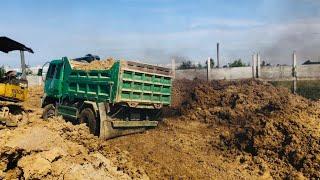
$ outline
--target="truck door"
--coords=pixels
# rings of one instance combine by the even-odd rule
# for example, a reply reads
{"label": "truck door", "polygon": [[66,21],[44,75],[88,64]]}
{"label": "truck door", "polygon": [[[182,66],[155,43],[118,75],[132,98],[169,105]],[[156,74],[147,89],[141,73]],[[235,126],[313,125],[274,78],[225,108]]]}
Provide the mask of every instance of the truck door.
{"label": "truck door", "polygon": [[63,70],[62,72],[63,67],[63,63],[62,62],[60,63],[51,63],[48,70],[46,77],[45,84],[45,91],[47,94],[48,95],[58,97],[61,93],[62,86],[61,82],[62,84]]}

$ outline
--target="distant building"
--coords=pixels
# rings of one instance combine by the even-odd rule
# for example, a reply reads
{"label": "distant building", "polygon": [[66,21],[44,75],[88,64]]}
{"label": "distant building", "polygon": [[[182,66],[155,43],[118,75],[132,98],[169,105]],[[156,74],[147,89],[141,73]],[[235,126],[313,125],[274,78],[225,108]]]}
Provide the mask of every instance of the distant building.
{"label": "distant building", "polygon": [[309,60],[305,61],[302,65],[307,65],[320,64],[320,62],[315,62]]}

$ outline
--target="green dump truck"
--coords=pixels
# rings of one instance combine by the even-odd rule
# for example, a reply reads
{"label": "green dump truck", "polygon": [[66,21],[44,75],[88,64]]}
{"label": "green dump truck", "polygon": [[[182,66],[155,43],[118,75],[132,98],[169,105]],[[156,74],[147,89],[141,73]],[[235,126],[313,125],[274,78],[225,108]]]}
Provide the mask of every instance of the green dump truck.
{"label": "green dump truck", "polygon": [[157,126],[159,118],[161,120],[161,109],[166,106],[170,106],[171,100],[171,90],[172,82],[171,71],[167,68],[129,61],[116,61],[111,59],[104,61],[94,61],[90,63],[71,60],[66,57],[60,59],[51,61],[45,78],[44,96],[42,97],[43,117],[45,120],[53,116],[60,115],[67,119],[77,123],[86,123],[92,133],[106,139],[128,134],[142,131],[148,128]]}

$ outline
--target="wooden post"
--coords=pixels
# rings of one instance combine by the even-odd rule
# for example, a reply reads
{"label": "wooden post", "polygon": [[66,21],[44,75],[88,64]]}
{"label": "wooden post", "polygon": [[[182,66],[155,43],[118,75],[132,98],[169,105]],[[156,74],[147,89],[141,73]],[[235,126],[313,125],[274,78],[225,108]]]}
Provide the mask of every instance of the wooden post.
{"label": "wooden post", "polygon": [[256,63],[257,67],[257,72],[256,75],[257,73],[257,78],[260,78],[261,70],[261,57],[259,53],[257,53],[257,65]]}
{"label": "wooden post", "polygon": [[256,64],[255,66],[256,62],[256,57],[254,53],[252,56],[252,78],[255,78],[256,76]]}
{"label": "wooden post", "polygon": [[293,63],[292,61],[292,68],[293,84],[293,93],[296,93],[297,87],[297,80],[296,65],[297,67],[296,62],[297,64],[296,60],[297,61],[296,53],[294,50],[292,58]]}
{"label": "wooden post", "polygon": [[211,72],[211,59],[212,58],[208,57],[207,64],[207,81],[210,81],[211,80],[210,76]]}
{"label": "wooden post", "polygon": [[172,67],[171,66],[172,70],[172,78],[175,79],[176,71],[175,73],[176,69],[175,65],[176,67],[175,63],[175,59],[172,59],[172,63],[171,61],[172,65],[171,63]]}

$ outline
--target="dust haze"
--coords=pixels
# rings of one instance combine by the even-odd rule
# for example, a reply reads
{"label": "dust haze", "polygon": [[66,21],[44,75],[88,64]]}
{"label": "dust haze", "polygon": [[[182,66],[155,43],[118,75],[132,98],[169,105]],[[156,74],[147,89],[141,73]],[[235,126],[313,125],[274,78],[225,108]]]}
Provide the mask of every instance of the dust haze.
{"label": "dust haze", "polygon": [[[273,64],[291,64],[291,55],[293,51],[296,51],[298,56],[298,62],[301,63],[305,62],[306,60],[319,61],[320,59],[319,49],[320,47],[320,23],[319,18],[320,2],[315,0],[286,0],[279,3],[275,15],[279,17],[279,19],[284,21],[284,23],[279,23],[275,25],[270,25],[269,29],[267,24],[266,27],[270,32],[274,33],[278,33],[272,41],[274,42],[265,47],[260,49],[262,53],[267,59],[267,60]],[[295,19],[293,20],[287,20],[289,19]]]}

